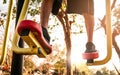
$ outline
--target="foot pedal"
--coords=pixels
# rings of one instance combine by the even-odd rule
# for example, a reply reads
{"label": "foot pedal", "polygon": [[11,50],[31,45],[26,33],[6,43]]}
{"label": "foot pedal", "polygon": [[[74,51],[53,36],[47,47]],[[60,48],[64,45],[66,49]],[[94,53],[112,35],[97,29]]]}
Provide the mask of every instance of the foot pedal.
{"label": "foot pedal", "polygon": [[95,61],[93,60],[99,57],[99,56],[98,52],[86,52],[88,53],[83,53],[82,55],[83,59],[87,59],[87,63],[93,63]]}
{"label": "foot pedal", "polygon": [[21,21],[19,25],[17,30],[18,32],[18,33],[21,37],[29,46],[30,47],[34,48],[38,48],[38,54],[37,54],[40,58],[41,56],[42,55],[39,56],[39,54],[45,54],[43,55],[50,54],[52,52],[52,48],[50,44],[46,41],[42,33],[42,29],[41,28],[38,24],[38,23],[35,22],[30,20],[25,20]]}

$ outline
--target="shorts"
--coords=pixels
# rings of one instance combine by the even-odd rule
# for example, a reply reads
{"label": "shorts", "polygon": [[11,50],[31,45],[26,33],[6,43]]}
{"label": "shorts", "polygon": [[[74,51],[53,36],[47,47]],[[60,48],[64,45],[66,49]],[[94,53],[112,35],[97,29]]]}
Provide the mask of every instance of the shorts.
{"label": "shorts", "polygon": [[54,0],[54,2],[52,8],[52,13],[55,15],[57,15],[59,11],[60,7],[61,9],[62,4],[62,0]]}
{"label": "shorts", "polygon": [[67,13],[74,13],[78,14],[87,13],[93,15],[94,15],[94,4],[93,0],[67,0]]}

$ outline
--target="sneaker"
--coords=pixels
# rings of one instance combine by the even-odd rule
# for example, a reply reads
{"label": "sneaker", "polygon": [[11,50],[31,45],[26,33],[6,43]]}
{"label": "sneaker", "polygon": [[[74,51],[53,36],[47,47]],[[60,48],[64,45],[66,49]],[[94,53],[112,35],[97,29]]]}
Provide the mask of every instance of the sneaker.
{"label": "sneaker", "polygon": [[85,53],[92,52],[96,52],[97,50],[96,51],[95,46],[92,42],[88,42],[86,45],[86,49]]}
{"label": "sneaker", "polygon": [[42,29],[43,35],[47,42],[50,43],[50,37],[46,28],[42,27]]}

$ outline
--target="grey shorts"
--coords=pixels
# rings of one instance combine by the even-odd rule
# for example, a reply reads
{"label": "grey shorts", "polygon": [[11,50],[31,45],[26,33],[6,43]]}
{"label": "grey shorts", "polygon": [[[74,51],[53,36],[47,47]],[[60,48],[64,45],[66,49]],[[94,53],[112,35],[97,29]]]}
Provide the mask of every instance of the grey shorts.
{"label": "grey shorts", "polygon": [[70,13],[78,13],[76,14],[88,13],[92,15],[94,15],[94,1],[92,0],[67,0],[67,12]]}

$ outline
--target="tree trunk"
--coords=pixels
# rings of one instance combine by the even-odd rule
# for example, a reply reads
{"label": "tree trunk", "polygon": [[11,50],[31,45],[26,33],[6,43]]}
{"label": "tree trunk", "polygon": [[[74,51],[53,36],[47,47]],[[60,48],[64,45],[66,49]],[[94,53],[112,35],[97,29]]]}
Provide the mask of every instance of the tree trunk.
{"label": "tree trunk", "polygon": [[71,28],[70,24],[68,20],[68,16],[66,12],[61,9],[61,13],[60,11],[59,14],[57,16],[63,27],[65,37],[65,41],[67,50],[66,57],[66,61],[67,71],[67,75],[72,75],[71,72]]}
{"label": "tree trunk", "polygon": [[116,41],[115,38],[118,34],[119,36],[119,34],[116,29],[114,29],[112,35],[112,42],[115,49],[119,58],[120,58],[120,51],[119,46],[118,46]]}

